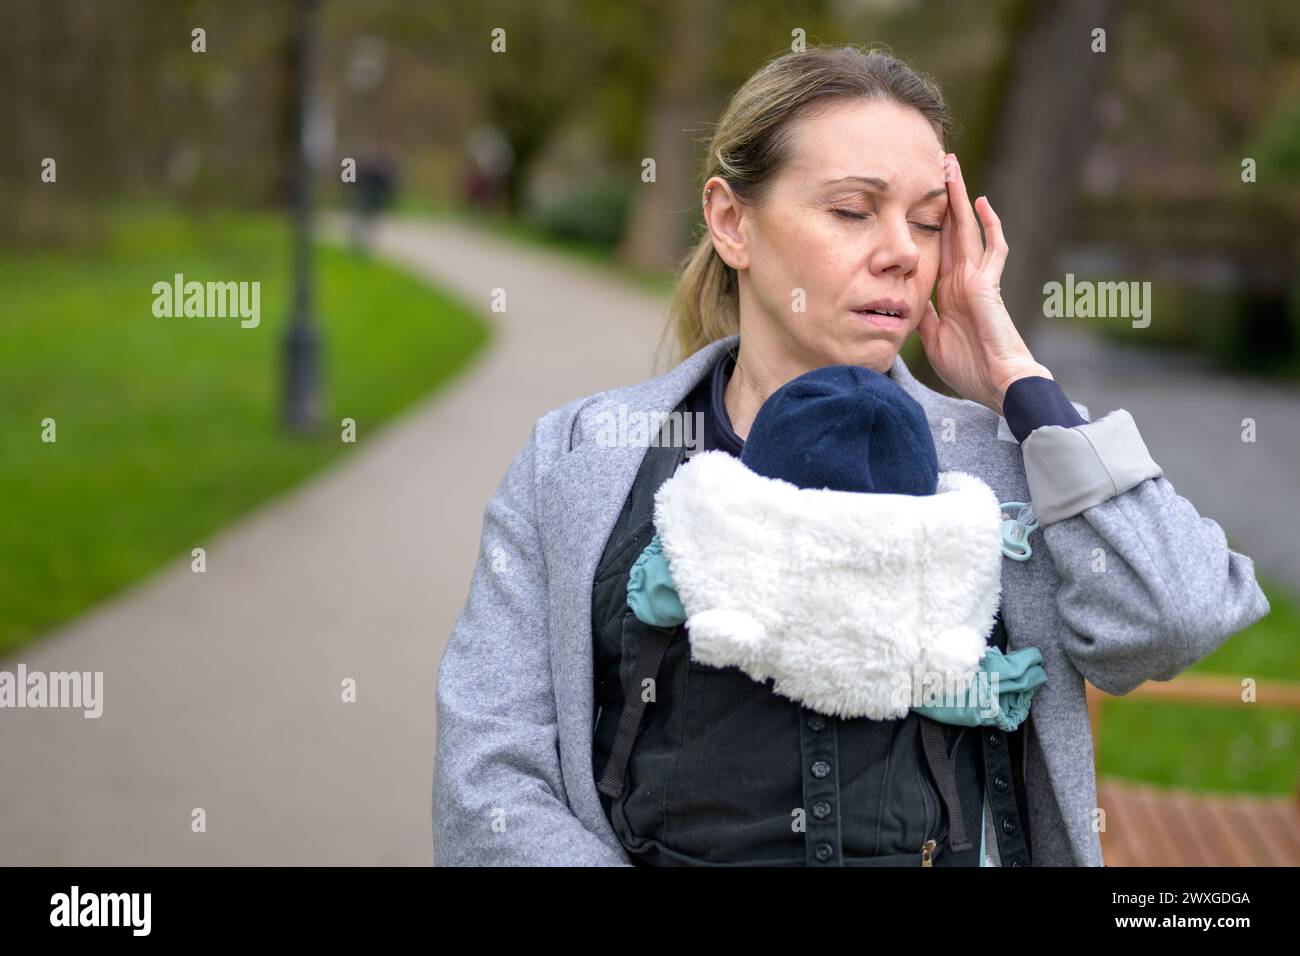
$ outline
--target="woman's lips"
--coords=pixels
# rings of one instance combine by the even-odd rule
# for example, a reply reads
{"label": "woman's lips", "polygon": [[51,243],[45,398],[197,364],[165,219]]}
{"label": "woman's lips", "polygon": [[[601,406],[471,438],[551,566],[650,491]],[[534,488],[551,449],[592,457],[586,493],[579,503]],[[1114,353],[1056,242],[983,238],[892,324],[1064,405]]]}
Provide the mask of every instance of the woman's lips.
{"label": "woman's lips", "polygon": [[906,320],[901,317],[883,315],[875,312],[851,310],[851,314],[855,315],[858,319],[875,328],[888,331],[897,331],[906,328]]}

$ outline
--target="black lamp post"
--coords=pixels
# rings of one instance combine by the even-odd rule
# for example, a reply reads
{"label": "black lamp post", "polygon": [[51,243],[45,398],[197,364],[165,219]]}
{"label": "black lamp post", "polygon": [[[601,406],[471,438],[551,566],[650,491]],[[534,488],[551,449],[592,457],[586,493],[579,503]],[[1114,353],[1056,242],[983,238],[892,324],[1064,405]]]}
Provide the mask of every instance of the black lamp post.
{"label": "black lamp post", "polygon": [[294,199],[293,299],[289,326],[285,341],[285,388],[283,415],[286,426],[296,432],[314,432],[320,425],[320,402],[318,389],[319,335],[313,316],[312,241],[312,161],[309,152],[309,133],[316,52],[316,22],[319,0],[298,0],[296,14],[297,78],[297,142]]}

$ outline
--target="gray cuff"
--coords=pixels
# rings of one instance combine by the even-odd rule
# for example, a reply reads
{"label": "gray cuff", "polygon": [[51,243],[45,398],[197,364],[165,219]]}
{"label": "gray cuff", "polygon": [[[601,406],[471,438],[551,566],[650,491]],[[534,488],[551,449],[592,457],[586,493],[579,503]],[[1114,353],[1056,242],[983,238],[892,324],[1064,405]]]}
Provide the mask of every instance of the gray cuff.
{"label": "gray cuff", "polygon": [[1071,427],[1049,425],[1036,428],[1021,445],[1031,499],[1038,522],[1044,526],[1079,514],[1092,507],[1129,490],[1148,478],[1163,477],[1162,469],[1151,457],[1130,414],[1125,409],[1119,409],[1099,419]]}

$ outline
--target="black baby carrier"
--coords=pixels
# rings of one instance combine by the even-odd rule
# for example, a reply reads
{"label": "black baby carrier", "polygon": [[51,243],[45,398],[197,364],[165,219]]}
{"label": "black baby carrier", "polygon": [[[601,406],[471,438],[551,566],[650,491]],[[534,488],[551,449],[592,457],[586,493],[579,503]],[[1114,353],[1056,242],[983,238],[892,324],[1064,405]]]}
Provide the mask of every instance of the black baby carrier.
{"label": "black baby carrier", "polygon": [[[732,667],[716,668],[691,660],[686,627],[662,628],[641,622],[627,605],[626,590],[631,567],[653,536],[654,493],[685,459],[684,447],[650,446],[596,570],[593,595],[595,695],[593,770],[606,814],[633,862],[644,865],[979,866],[983,801],[987,795],[1001,866],[1025,866],[1031,863],[1023,773],[1026,721],[1011,734],[995,728],[945,725],[912,711],[900,719],[839,718],[814,712]],[[1008,638],[999,612],[988,641],[1005,651]]]}

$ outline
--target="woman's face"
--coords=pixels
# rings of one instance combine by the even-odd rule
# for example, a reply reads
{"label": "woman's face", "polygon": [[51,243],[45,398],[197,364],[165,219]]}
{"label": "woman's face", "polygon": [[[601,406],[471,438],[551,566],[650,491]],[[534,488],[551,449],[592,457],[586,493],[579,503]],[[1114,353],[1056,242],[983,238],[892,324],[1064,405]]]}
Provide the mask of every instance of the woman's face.
{"label": "woman's face", "polygon": [[[741,206],[734,253],[743,259],[740,276],[742,334],[768,343],[788,364],[807,369],[833,364],[853,364],[887,372],[906,337],[917,327],[933,288],[940,262],[940,230],[948,204],[944,173],[944,151],[935,130],[920,112],[888,102],[859,99],[838,103],[818,115],[795,121],[793,159],[782,170],[760,207]],[[896,312],[898,318],[869,313],[867,307]]]}

